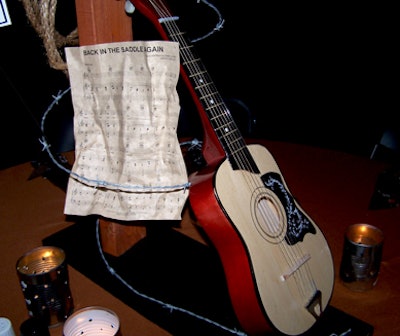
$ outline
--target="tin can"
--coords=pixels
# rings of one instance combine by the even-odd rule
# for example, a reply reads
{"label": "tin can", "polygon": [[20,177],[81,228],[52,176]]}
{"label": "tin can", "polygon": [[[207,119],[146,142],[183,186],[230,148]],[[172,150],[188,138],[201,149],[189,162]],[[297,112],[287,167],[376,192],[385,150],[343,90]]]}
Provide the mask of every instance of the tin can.
{"label": "tin can", "polygon": [[31,317],[43,320],[49,326],[55,326],[63,322],[72,314],[74,307],[73,301],[69,285],[69,278],[68,269],[65,252],[60,248],[52,246],[40,246],[28,252],[19,258],[16,265],[17,272],[29,315]]}
{"label": "tin can", "polygon": [[90,306],[78,310],[71,315],[65,322],[63,329],[63,336],[79,336],[83,335],[88,336],[123,336],[120,332],[120,324],[119,319],[116,313],[109,309],[98,306]]}
{"label": "tin can", "polygon": [[350,289],[356,291],[363,291],[371,289],[375,286],[378,280],[378,276],[381,262],[384,237],[383,232],[378,228],[372,225],[362,224],[354,224],[349,226],[345,234],[343,252],[340,268],[340,278],[344,285]]}

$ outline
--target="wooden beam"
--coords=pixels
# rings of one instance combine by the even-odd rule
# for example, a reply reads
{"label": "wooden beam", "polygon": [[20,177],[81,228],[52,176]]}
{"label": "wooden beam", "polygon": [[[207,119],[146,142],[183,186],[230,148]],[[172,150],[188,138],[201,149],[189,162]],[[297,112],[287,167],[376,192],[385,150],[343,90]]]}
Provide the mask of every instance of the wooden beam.
{"label": "wooden beam", "polygon": [[132,22],[131,17],[125,13],[125,0],[76,0],[76,8],[79,40],[80,46],[104,43],[129,41],[133,40]]}
{"label": "wooden beam", "polygon": [[[76,4],[76,9],[79,39],[80,46],[92,45],[103,43],[131,41],[133,38],[132,21],[125,11],[125,0],[75,0]],[[100,230],[102,247],[104,252],[114,256],[119,256],[125,252],[146,235],[146,227],[138,222],[117,223],[110,219],[108,220],[100,218]]]}

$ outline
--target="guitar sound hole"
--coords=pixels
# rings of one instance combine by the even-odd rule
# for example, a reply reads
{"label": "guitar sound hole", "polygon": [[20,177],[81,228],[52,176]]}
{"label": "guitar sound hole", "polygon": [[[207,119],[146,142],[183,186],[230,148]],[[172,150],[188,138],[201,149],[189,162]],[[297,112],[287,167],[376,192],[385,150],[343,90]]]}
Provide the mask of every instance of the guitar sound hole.
{"label": "guitar sound hole", "polygon": [[281,207],[279,207],[279,203],[276,202],[272,196],[267,193],[257,194],[256,201],[254,204],[253,211],[253,218],[255,218],[254,222],[259,233],[267,240],[272,243],[278,243],[282,241],[285,235],[286,231],[286,225],[283,219],[285,215],[282,211]]}

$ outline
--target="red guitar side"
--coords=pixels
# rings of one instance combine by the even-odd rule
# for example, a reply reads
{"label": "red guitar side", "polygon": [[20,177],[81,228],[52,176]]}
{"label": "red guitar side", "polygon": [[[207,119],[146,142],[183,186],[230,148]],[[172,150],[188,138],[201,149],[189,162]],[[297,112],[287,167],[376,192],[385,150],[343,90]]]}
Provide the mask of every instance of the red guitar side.
{"label": "red guitar side", "polygon": [[249,335],[264,335],[272,330],[287,335],[300,335],[309,330],[321,316],[329,302],[333,288],[334,276],[332,256],[324,236],[318,227],[293,198],[275,160],[265,147],[258,145],[246,145],[228,109],[193,47],[175,24],[178,20],[161,0],[131,0],[135,7],[155,25],[163,39],[178,42],[180,46],[181,73],[197,106],[204,127],[203,152],[207,165],[204,169],[189,176],[191,183],[189,201],[197,220],[217,250],[222,263],[233,308],[242,327]]}

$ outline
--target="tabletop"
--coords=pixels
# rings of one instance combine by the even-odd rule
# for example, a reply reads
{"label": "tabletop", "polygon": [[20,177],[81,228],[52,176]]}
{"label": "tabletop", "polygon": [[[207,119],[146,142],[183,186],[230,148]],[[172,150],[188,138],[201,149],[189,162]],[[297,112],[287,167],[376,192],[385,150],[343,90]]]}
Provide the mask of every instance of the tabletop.
{"label": "tabletop", "polygon": [[[367,158],[327,149],[290,143],[251,139],[249,143],[254,142],[261,143],[272,153],[292,194],[302,207],[324,233],[332,253],[335,275],[333,292],[330,302],[332,306],[341,310],[372,325],[376,336],[391,336],[400,334],[400,313],[398,307],[400,296],[400,286],[398,282],[400,274],[400,254],[398,246],[400,231],[400,207],[370,209],[370,203],[376,189],[376,183],[380,174],[388,168],[387,164]],[[30,178],[33,168],[29,162],[0,171],[0,219],[2,242],[0,246],[2,261],[0,272],[0,315],[10,318],[16,332],[22,322],[28,318],[26,307],[15,269],[16,261],[21,255],[43,243],[43,239],[67,229],[75,224],[63,214],[65,191],[44,177]],[[343,245],[343,238],[346,227],[355,223],[367,223],[379,227],[384,233],[385,237],[382,261],[378,284],[372,290],[365,292],[353,292],[341,284],[338,274]],[[123,335],[157,336],[172,335],[173,331],[161,324],[149,314],[145,314],[136,310],[92,279],[74,267],[70,266],[70,285],[76,309],[88,306],[104,306],[116,312],[121,322],[121,328]],[[198,231],[191,218],[185,210],[182,222],[174,230],[205,246],[209,244]],[[62,325],[50,328],[51,335],[62,335]]]}

